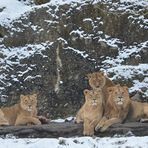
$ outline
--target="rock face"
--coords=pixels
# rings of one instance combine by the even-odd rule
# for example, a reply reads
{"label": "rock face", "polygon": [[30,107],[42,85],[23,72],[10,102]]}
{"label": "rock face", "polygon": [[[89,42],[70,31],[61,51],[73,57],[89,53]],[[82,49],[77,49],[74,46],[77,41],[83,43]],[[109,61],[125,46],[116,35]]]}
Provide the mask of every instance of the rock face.
{"label": "rock face", "polygon": [[[126,83],[130,88],[134,85],[133,80],[147,83],[147,71],[146,67],[141,75],[137,72],[133,73],[131,77],[127,78],[121,76],[119,77],[114,77],[118,72],[118,70],[112,69],[117,63],[126,66],[145,64],[148,62],[147,55],[148,44],[147,46],[148,25],[145,20],[147,17],[147,7],[132,6],[132,4],[128,4],[129,7],[127,11],[120,9],[120,2],[118,5],[103,3],[91,3],[87,2],[82,4],[76,3],[72,5],[67,4],[55,6],[45,5],[41,7],[37,7],[17,20],[13,21],[10,26],[0,26],[0,57],[1,61],[0,78],[0,90],[1,94],[0,105],[11,105],[17,102],[20,94],[26,94],[35,92],[38,93],[38,103],[39,113],[48,117],[63,117],[71,115],[74,115],[83,102],[83,91],[85,88],[89,88],[86,74],[101,69],[107,72],[109,76],[113,78],[115,82]],[[147,99],[147,88],[144,86],[140,88],[143,98]],[[124,52],[128,53],[127,56],[123,57]],[[107,60],[113,61],[110,64]],[[137,50],[133,51],[137,46]],[[137,70],[141,71],[140,68]]]}

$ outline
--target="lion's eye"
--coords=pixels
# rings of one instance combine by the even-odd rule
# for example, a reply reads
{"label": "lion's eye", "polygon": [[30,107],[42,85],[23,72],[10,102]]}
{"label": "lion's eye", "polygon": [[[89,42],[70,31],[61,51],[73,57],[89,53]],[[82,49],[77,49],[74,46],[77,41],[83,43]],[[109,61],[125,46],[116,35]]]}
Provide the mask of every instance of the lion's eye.
{"label": "lion's eye", "polygon": [[27,100],[24,100],[25,103],[27,103]]}

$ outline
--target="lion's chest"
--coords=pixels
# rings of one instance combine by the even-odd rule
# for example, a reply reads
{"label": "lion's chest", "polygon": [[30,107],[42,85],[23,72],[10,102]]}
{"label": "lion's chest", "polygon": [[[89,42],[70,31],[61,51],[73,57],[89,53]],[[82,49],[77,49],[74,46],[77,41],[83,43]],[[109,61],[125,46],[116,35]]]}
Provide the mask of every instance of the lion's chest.
{"label": "lion's chest", "polygon": [[125,111],[121,106],[121,108],[117,108],[109,111],[108,114],[108,118],[122,118],[123,115]]}
{"label": "lion's chest", "polygon": [[94,107],[90,106],[86,106],[88,107],[85,107],[84,112],[84,118],[87,118],[91,120],[97,119],[101,117],[103,113],[103,111],[102,107],[97,107],[99,106],[96,107],[92,106]]}
{"label": "lion's chest", "polygon": [[20,110],[19,115],[20,116],[21,115],[29,117],[32,117],[34,114],[34,112],[32,111]]}

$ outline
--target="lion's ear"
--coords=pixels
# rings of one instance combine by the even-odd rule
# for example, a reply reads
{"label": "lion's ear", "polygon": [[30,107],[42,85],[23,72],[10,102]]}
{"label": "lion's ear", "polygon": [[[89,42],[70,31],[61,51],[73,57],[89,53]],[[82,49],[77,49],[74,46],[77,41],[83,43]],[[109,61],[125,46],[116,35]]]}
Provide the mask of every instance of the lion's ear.
{"label": "lion's ear", "polygon": [[124,90],[128,91],[128,87],[127,86],[123,86]]}
{"label": "lion's ear", "polygon": [[25,99],[25,95],[22,95],[21,93],[20,97],[20,101],[23,101]]}
{"label": "lion's ear", "polygon": [[113,91],[113,87],[108,87],[107,89],[108,93],[112,92]]}
{"label": "lion's ear", "polygon": [[20,99],[24,99],[25,97],[26,96],[21,94],[20,97]]}
{"label": "lion's ear", "polygon": [[100,73],[103,77],[104,76],[104,72],[100,71]]}
{"label": "lion's ear", "polygon": [[90,90],[86,89],[83,91],[84,95],[85,95],[89,93],[89,91]]}
{"label": "lion's ear", "polygon": [[90,79],[91,77],[91,73],[89,74],[87,74],[87,78]]}
{"label": "lion's ear", "polygon": [[32,95],[33,98],[37,98],[37,94],[35,93],[33,94]]}

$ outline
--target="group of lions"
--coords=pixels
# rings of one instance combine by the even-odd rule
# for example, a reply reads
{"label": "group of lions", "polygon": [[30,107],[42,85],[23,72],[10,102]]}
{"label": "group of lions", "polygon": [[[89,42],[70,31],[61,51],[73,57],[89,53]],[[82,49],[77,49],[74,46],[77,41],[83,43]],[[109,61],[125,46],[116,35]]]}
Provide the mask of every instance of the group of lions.
{"label": "group of lions", "polygon": [[110,126],[116,123],[121,123],[126,120],[137,121],[144,118],[148,118],[148,103],[144,103],[135,101],[131,99],[130,98],[127,86],[122,86],[119,84],[115,84],[102,72],[94,72],[87,75],[88,77],[89,84],[92,89],[91,90],[85,89],[84,92],[85,102],[76,115],[76,123],[80,123],[82,122],[84,126],[83,134],[91,136],[94,135],[94,131],[98,131],[103,132],[107,130]]}
{"label": "group of lions", "polygon": [[[107,128],[116,123],[121,123],[125,120],[131,120],[136,121],[148,117],[148,103],[143,103],[131,100],[129,96],[128,87],[126,86],[121,86],[120,84],[116,84],[116,85],[106,76],[105,76],[103,72],[95,72],[87,75],[88,77],[89,84],[92,89],[90,90],[86,89],[84,90],[85,102],[76,115],[76,120],[75,118],[76,123],[80,123],[82,122],[84,126],[83,134],[92,136],[93,135],[95,130],[101,132],[106,131]],[[0,125],[12,125],[33,124],[40,125],[45,118],[41,116],[37,116],[37,94],[34,94],[30,95],[20,95],[20,102],[10,107],[4,107],[0,108]]]}

